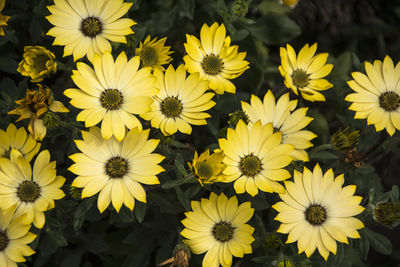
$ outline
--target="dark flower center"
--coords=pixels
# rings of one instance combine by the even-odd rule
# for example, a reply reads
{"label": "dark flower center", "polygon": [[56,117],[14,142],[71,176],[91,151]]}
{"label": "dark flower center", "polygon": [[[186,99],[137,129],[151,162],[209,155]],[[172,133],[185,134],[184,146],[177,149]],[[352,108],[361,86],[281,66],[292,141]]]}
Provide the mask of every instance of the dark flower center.
{"label": "dark flower center", "polygon": [[205,178],[210,179],[212,177],[213,171],[211,164],[205,161],[202,162],[198,163],[197,164],[197,171],[199,176]]}
{"label": "dark flower center", "polygon": [[394,111],[398,109],[400,105],[400,98],[398,94],[394,92],[390,91],[388,92],[386,92],[380,95],[379,100],[379,104],[381,108],[388,112],[390,112]]}
{"label": "dark flower center", "polygon": [[241,158],[239,168],[243,175],[250,177],[253,177],[260,173],[263,168],[262,169],[262,164],[260,159],[252,154],[251,154]]}
{"label": "dark flower center", "polygon": [[169,118],[175,118],[179,116],[182,112],[183,108],[181,101],[176,97],[169,96],[162,101],[160,105],[161,111],[163,115]]}
{"label": "dark flower center", "polygon": [[327,217],[326,209],[320,205],[316,204],[313,204],[306,209],[305,213],[305,217],[308,222],[313,225],[320,225],[324,222],[326,221]]}
{"label": "dark flower center", "polygon": [[121,106],[123,103],[123,96],[121,92],[117,89],[106,89],[101,93],[100,100],[102,107],[108,110],[118,110]]}
{"label": "dark flower center", "polygon": [[49,59],[49,57],[45,54],[38,54],[37,56],[33,58],[33,62],[34,68],[36,71],[40,73],[42,71],[47,70],[47,68],[46,64]]}
{"label": "dark flower center", "polygon": [[299,88],[303,88],[307,86],[309,83],[309,76],[305,71],[301,69],[298,69],[294,71],[292,75],[293,84],[297,87]]}
{"label": "dark flower center", "polygon": [[102,22],[98,19],[100,18],[94,17],[93,16],[82,20],[81,24],[80,29],[84,36],[92,38],[96,37],[96,36],[102,32],[103,28]]}
{"label": "dark flower center", "polygon": [[106,164],[106,172],[109,177],[114,178],[121,178],[127,173],[128,169],[128,161],[118,156],[117,156],[108,160]]}
{"label": "dark flower center", "polygon": [[224,64],[221,59],[217,56],[213,54],[212,54],[205,56],[201,64],[202,68],[205,73],[213,76],[219,74],[223,69]]}
{"label": "dark flower center", "polygon": [[143,47],[143,49],[141,50],[139,55],[141,60],[144,67],[149,66],[154,66],[157,62],[158,57],[157,55],[157,51],[152,47]]}
{"label": "dark flower center", "polygon": [[24,181],[18,186],[17,191],[17,195],[22,202],[33,202],[40,197],[40,194],[41,190],[39,186],[36,182],[28,180],[27,180],[25,181]]}
{"label": "dark flower center", "polygon": [[220,242],[226,242],[232,239],[233,237],[234,228],[232,227],[231,223],[223,221],[222,221],[214,225],[212,232],[212,233],[216,240],[217,240]]}
{"label": "dark flower center", "polygon": [[9,242],[8,235],[7,237],[6,233],[0,230],[0,252],[5,250]]}

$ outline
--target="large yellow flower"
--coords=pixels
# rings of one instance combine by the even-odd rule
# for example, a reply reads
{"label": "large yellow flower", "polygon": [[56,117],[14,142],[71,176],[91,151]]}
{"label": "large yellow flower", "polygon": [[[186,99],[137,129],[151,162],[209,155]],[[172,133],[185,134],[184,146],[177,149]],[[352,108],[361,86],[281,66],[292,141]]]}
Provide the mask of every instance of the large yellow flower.
{"label": "large yellow flower", "polygon": [[36,237],[36,235],[28,231],[32,225],[23,223],[20,219],[13,219],[13,213],[9,210],[5,211],[0,209],[0,266],[5,267],[17,267],[17,262],[25,262],[25,256],[29,256],[35,253],[27,244],[31,243]]}
{"label": "large yellow flower", "polygon": [[400,81],[400,62],[395,67],[391,58],[387,55],[383,62],[379,60],[375,60],[372,65],[370,62],[365,62],[365,68],[367,75],[359,72],[353,72],[352,76],[354,80],[348,81],[348,85],[356,92],[346,96],[345,100],[353,102],[348,109],[356,111],[354,118],[359,119],[363,119],[367,118],[367,125],[374,124],[377,132],[385,129],[390,135],[394,134],[396,129],[400,130]]}
{"label": "large yellow flower", "polygon": [[111,202],[118,213],[123,204],[133,211],[135,199],[146,203],[146,194],[141,184],[160,184],[156,175],[165,170],[159,164],[165,157],[159,154],[153,153],[157,146],[160,140],[152,139],[148,140],[150,129],[139,132],[137,128],[130,130],[122,142],[119,142],[114,138],[103,140],[99,127],[91,127],[89,132],[82,131],[83,140],[75,140],[76,145],[82,153],[77,153],[70,156],[75,163],[68,170],[79,176],[73,181],[72,186],[83,188],[82,194],[82,198],[90,197],[99,192],[98,201],[98,208],[101,213],[108,207]]}
{"label": "large yellow flower", "polygon": [[217,94],[223,94],[224,92],[235,93],[236,86],[228,80],[236,78],[242,74],[248,67],[249,62],[245,60],[246,52],[242,52],[238,53],[238,46],[230,46],[231,40],[229,36],[226,36],[226,30],[223,24],[220,25],[216,22],[210,27],[204,23],[200,33],[200,40],[194,36],[190,35],[186,35],[187,41],[184,45],[188,55],[184,56],[185,65],[189,73],[199,73],[202,79],[210,81],[210,88],[214,90]]}
{"label": "large yellow flower", "polygon": [[297,160],[308,161],[309,159],[305,149],[314,145],[309,141],[318,136],[307,130],[302,130],[314,119],[306,116],[307,108],[300,108],[296,109],[297,104],[297,100],[289,101],[289,93],[282,95],[276,103],[275,98],[272,92],[268,90],[264,97],[264,103],[255,95],[251,95],[251,104],[242,101],[242,109],[248,116],[250,121],[250,125],[260,120],[262,124],[272,123],[274,132],[282,132],[282,143],[292,145],[296,148],[292,151],[292,156]]}
{"label": "large yellow flower", "polygon": [[323,78],[329,74],[333,68],[333,64],[325,64],[329,55],[328,53],[321,53],[314,56],[317,49],[317,45],[315,42],[311,47],[307,44],[302,48],[297,56],[293,48],[288,43],[286,49],[282,47],[280,49],[281,65],[279,66],[279,70],[284,79],[285,86],[293,91],[297,96],[299,91],[304,99],[311,101],[325,101],[325,97],[319,92],[333,87],[333,85]]}
{"label": "large yellow flower", "polygon": [[101,128],[102,135],[104,139],[109,139],[114,135],[119,142],[125,137],[125,126],[129,129],[136,127],[142,129],[141,122],[132,114],[142,114],[150,110],[153,102],[152,98],[158,91],[154,85],[154,78],[151,74],[149,68],[139,69],[140,60],[139,57],[134,57],[128,61],[125,53],[123,52],[119,55],[114,63],[113,57],[110,52],[106,52],[101,56],[96,56],[93,61],[94,70],[86,64],[81,62],[77,63],[77,70],[73,70],[72,78],[74,82],[80,89],[68,89],[63,93],[71,99],[70,103],[76,107],[84,110],[79,113],[77,117],[77,121],[85,121],[85,126],[90,127],[95,125],[102,121]]}
{"label": "large yellow flower", "polygon": [[340,175],[335,178],[331,168],[324,175],[318,163],[312,172],[305,167],[303,173],[294,170],[294,182],[285,181],[286,192],[279,195],[282,201],[277,203],[272,207],[280,213],[274,218],[282,223],[277,231],[281,233],[289,234],[287,243],[297,242],[299,255],[304,251],[309,258],[316,248],[326,261],[329,255],[329,251],[336,255],[337,247],[336,241],[342,242],[348,244],[348,237],[355,238],[361,238],[356,230],[364,227],[363,223],[359,220],[353,217],[361,213],[365,209],[360,204],[362,197],[353,195],[356,189],[356,185],[350,185],[343,187],[344,180],[344,176]]}
{"label": "large yellow flower", "polygon": [[238,201],[235,195],[229,199],[222,193],[218,196],[212,192],[209,199],[202,198],[201,202],[197,201],[191,201],[192,211],[185,213],[186,218],[181,222],[186,228],[181,231],[181,235],[188,239],[182,241],[188,245],[193,253],[197,254],[201,254],[207,251],[202,264],[203,267],[217,267],[221,265],[224,267],[228,267],[232,265],[232,256],[238,257],[242,257],[246,254],[252,253],[252,249],[251,244],[254,240],[253,236],[254,228],[245,223],[250,220],[254,212],[250,202],[245,202],[238,206]]}
{"label": "large yellow flower", "polygon": [[35,140],[31,134],[27,134],[26,130],[22,127],[17,129],[15,125],[11,123],[8,127],[6,131],[0,130],[0,157],[4,157],[9,158],[12,149],[15,149],[29,161],[31,161],[33,157],[37,154],[41,146],[41,143],[35,141]]}
{"label": "large yellow flower", "polygon": [[198,74],[192,74],[186,77],[186,72],[184,66],[180,65],[176,70],[170,64],[164,75],[164,73],[156,69],[153,74],[156,78],[156,87],[160,91],[154,98],[154,102],[151,106],[151,111],[140,115],[146,120],[151,120],[152,127],[156,128],[160,128],[164,135],[171,135],[179,131],[186,134],[191,134],[192,130],[190,124],[197,125],[207,125],[206,118],[212,117],[208,113],[204,112],[214,106],[215,102],[211,100],[215,93],[206,93],[208,86],[208,82],[200,80]]}
{"label": "large yellow flower", "polygon": [[216,151],[211,156],[208,149],[199,156],[198,155],[196,150],[192,163],[188,162],[188,165],[190,169],[195,176],[199,183],[203,186],[206,184],[211,184],[215,182],[222,182],[225,178],[222,172],[226,167],[226,164],[222,163],[225,156],[222,151]]}
{"label": "large yellow flower", "polygon": [[173,53],[173,51],[170,51],[170,46],[164,46],[167,39],[166,37],[161,39],[157,41],[157,37],[150,41],[151,38],[149,34],[143,43],[141,41],[139,47],[135,51],[135,55],[139,56],[143,67],[151,67],[153,71],[156,68],[162,71],[166,71],[162,65],[167,64],[173,60],[169,55]]}
{"label": "large yellow flower", "polygon": [[282,132],[273,133],[273,127],[271,123],[262,126],[261,121],[257,121],[254,125],[248,127],[241,119],[237,124],[236,129],[228,128],[227,133],[227,139],[219,139],[219,144],[226,156],[223,161],[227,166],[223,172],[226,177],[225,183],[235,181],[234,186],[236,193],[243,193],[247,191],[251,196],[257,195],[259,189],[265,192],[274,192],[283,193],[285,188],[278,182],[286,179],[290,177],[289,172],[283,168],[290,164],[293,158],[290,155],[294,149],[294,145],[285,144],[281,144],[282,138]]}
{"label": "large yellow flower", "polygon": [[25,46],[23,55],[24,59],[20,62],[18,66],[17,71],[21,73],[21,75],[31,77],[31,82],[38,82],[42,81],[45,77],[49,77],[50,75],[55,73],[57,69],[57,63],[53,60],[55,60],[55,55],[50,51],[44,47],[40,46]]}
{"label": "large yellow flower", "polygon": [[[3,15],[0,13],[0,36],[4,36],[5,35],[4,31],[3,26],[7,26],[7,23],[10,18],[10,16],[7,16]],[[4,9],[5,4],[5,0],[0,0],[0,12]]]}
{"label": "large yellow flower", "polygon": [[0,208],[5,209],[13,209],[15,218],[21,218],[22,222],[28,224],[33,223],[38,228],[42,228],[45,221],[44,211],[54,208],[54,199],[60,199],[64,197],[64,193],[60,188],[65,183],[65,178],[61,176],[56,176],[56,161],[50,162],[50,155],[48,150],[41,151],[36,159],[32,170],[30,163],[15,150],[12,149],[10,159],[4,158],[0,158],[0,197],[2,201],[0,203]]}
{"label": "large yellow flower", "polygon": [[64,56],[73,55],[75,61],[87,55],[88,59],[92,60],[95,54],[101,54],[107,51],[111,52],[112,48],[108,40],[122,43],[126,43],[125,35],[134,34],[130,27],[136,23],[132,19],[126,18],[121,18],[131,7],[132,3],[124,3],[123,0],[54,0],[55,4],[47,7],[51,14],[45,18],[54,26],[46,34],[55,37],[53,45],[64,45]]}

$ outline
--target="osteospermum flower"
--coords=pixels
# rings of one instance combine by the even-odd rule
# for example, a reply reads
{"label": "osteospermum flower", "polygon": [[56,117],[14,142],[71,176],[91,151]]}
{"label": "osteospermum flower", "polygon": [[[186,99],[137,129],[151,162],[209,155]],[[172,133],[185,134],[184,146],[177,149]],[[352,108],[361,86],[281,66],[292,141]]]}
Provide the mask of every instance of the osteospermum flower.
{"label": "osteospermum flower", "polygon": [[41,46],[25,46],[23,55],[24,59],[20,62],[18,66],[17,71],[21,73],[21,75],[31,77],[31,82],[38,82],[42,81],[45,77],[49,77],[52,74],[56,72],[57,68],[57,63],[54,61],[55,57],[53,53],[45,48]]}
{"label": "osteospermum flower", "polygon": [[221,265],[227,267],[232,266],[232,256],[238,257],[242,257],[246,254],[252,253],[252,249],[251,244],[254,240],[253,236],[254,228],[245,223],[252,218],[254,211],[250,202],[245,202],[238,206],[238,201],[235,195],[229,199],[222,193],[218,196],[212,192],[209,199],[202,198],[201,202],[197,201],[191,201],[192,211],[185,212],[186,218],[181,222],[186,228],[181,231],[181,235],[186,238],[183,242],[188,245],[193,253],[200,254],[207,252],[203,260],[202,267],[217,267]]}
{"label": "osteospermum flower", "polygon": [[186,77],[186,72],[184,66],[180,65],[176,70],[170,64],[164,75],[164,73],[156,69],[153,74],[156,78],[156,87],[160,92],[154,96],[154,102],[151,106],[151,111],[140,115],[143,119],[151,121],[151,126],[155,128],[160,128],[164,135],[171,135],[179,131],[186,134],[191,134],[192,128],[190,124],[197,125],[203,125],[207,124],[205,119],[211,117],[208,113],[204,112],[214,106],[215,102],[211,100],[215,93],[206,93],[208,86],[208,82],[200,80],[198,74],[192,74]]}
{"label": "osteospermum flower", "polygon": [[63,93],[71,99],[70,103],[74,106],[83,110],[77,115],[77,121],[85,121],[85,127],[90,127],[98,124],[101,120],[101,132],[104,139],[109,139],[114,135],[119,142],[125,137],[126,126],[129,129],[136,127],[142,129],[141,122],[132,114],[142,114],[150,110],[153,102],[152,98],[158,91],[154,85],[154,78],[151,74],[149,68],[139,69],[140,60],[139,57],[134,57],[128,61],[125,52],[120,53],[115,62],[110,52],[106,52],[101,56],[96,56],[93,61],[94,69],[81,62],[77,63],[77,70],[73,70],[72,80],[80,89],[67,89]]}
{"label": "osteospermum flower", "polygon": [[128,18],[120,18],[126,14],[132,5],[132,3],[125,3],[121,0],[98,0],[94,1],[88,0],[80,0],[76,1],[70,0],[55,0],[55,5],[47,6],[48,10],[52,13],[45,18],[54,26],[46,34],[55,37],[53,45],[60,45],[64,46],[64,56],[73,55],[75,61],[87,55],[88,59],[92,60],[95,54],[101,54],[107,51],[111,52],[112,48],[109,40],[115,42],[126,43],[126,35],[135,33],[129,28],[137,23]]}
{"label": "osteospermum flower", "polygon": [[5,209],[13,209],[15,218],[21,218],[22,222],[28,224],[33,223],[38,228],[42,228],[45,221],[44,211],[54,208],[54,200],[60,199],[64,197],[64,192],[60,189],[65,181],[64,177],[56,175],[56,161],[50,162],[50,155],[48,149],[39,153],[32,168],[28,161],[15,150],[12,149],[10,159],[4,158],[0,158],[0,197],[2,200],[0,203],[0,208]]}
{"label": "osteospermum flower", "polygon": [[173,60],[169,55],[173,53],[173,51],[170,51],[170,46],[164,46],[167,39],[166,37],[161,39],[157,41],[157,37],[156,37],[150,41],[151,38],[149,34],[143,43],[141,41],[139,47],[135,51],[135,55],[140,57],[141,63],[143,67],[151,67],[153,71],[156,68],[162,71],[166,71],[162,65],[167,64]]}
{"label": "osteospermum flower", "polygon": [[[7,16],[3,15],[0,13],[0,36],[4,36],[5,35],[3,27],[8,25],[7,24],[7,23],[10,18],[10,16]],[[0,0],[0,12],[4,9],[5,4],[5,0]]]}
{"label": "osteospermum flower", "polygon": [[60,101],[55,101],[53,97],[52,93],[49,88],[44,88],[41,84],[37,84],[38,88],[37,90],[33,89],[27,89],[25,98],[20,99],[16,101],[17,108],[8,112],[8,114],[13,114],[21,116],[16,120],[18,121],[29,118],[30,120],[28,127],[28,131],[33,135],[35,140],[41,140],[45,137],[47,130],[43,118],[48,111],[57,112],[70,112]]}
{"label": "osteospermum flower", "polygon": [[41,146],[41,143],[35,141],[35,140],[31,134],[27,134],[26,130],[22,127],[17,129],[15,125],[11,123],[8,127],[6,131],[0,130],[0,157],[10,158],[11,149],[15,149],[17,151],[29,161],[31,161],[33,157],[37,154]]}
{"label": "osteospermum flower", "polygon": [[0,209],[0,265],[3,267],[17,267],[17,262],[25,262],[25,256],[29,256],[35,253],[27,244],[31,243],[37,236],[29,231],[31,224],[25,224],[19,219],[13,219],[13,213],[9,210],[5,211]]}
{"label": "osteospermum flower", "polygon": [[194,156],[192,163],[188,162],[188,165],[190,169],[195,176],[199,183],[203,186],[206,184],[211,184],[215,182],[224,181],[224,176],[222,173],[226,166],[227,165],[222,162],[225,157],[223,151],[214,152],[211,156],[208,149],[199,156],[198,155],[196,150]]}
{"label": "osteospermum flower", "polygon": [[285,50],[282,46],[280,49],[281,65],[279,66],[279,70],[284,79],[285,86],[293,91],[297,96],[299,91],[304,99],[311,101],[325,101],[325,97],[319,92],[333,87],[333,85],[323,78],[329,74],[333,68],[333,64],[326,64],[326,61],[329,55],[328,53],[321,53],[314,56],[317,49],[317,45],[315,42],[311,47],[307,44],[302,48],[297,56],[293,48],[288,43]]}
{"label": "osteospermum flower", "polygon": [[284,187],[277,182],[286,179],[290,177],[289,171],[282,169],[290,164],[293,158],[290,156],[294,148],[294,145],[285,144],[281,144],[282,138],[282,132],[273,133],[273,127],[271,123],[267,124],[263,126],[259,120],[253,125],[248,127],[241,119],[237,124],[236,129],[227,128],[227,139],[219,139],[219,144],[225,155],[224,162],[227,166],[223,172],[226,178],[224,182],[230,182],[235,181],[234,186],[236,193],[243,193],[247,191],[251,196],[257,195],[259,189],[265,192],[273,192],[284,193]]}
{"label": "osteospermum flower", "polygon": [[160,140],[152,139],[148,140],[149,133],[149,129],[139,132],[138,127],[130,130],[122,142],[118,142],[114,137],[104,141],[99,128],[95,127],[91,127],[89,132],[82,131],[83,140],[75,140],[76,145],[82,153],[77,153],[69,156],[75,163],[68,170],[79,176],[73,181],[72,186],[83,188],[81,198],[91,197],[99,192],[97,204],[98,208],[101,213],[108,207],[111,202],[118,213],[123,204],[131,210],[133,210],[136,199],[142,202],[146,203],[146,194],[141,184],[160,184],[156,175],[165,170],[159,164],[165,157],[159,154],[153,153],[157,146]]}
{"label": "osteospermum flower", "polygon": [[309,108],[300,108],[296,109],[297,104],[297,100],[290,101],[288,93],[281,96],[277,102],[275,102],[275,98],[272,92],[268,90],[264,97],[264,103],[255,95],[251,96],[250,104],[242,101],[242,109],[248,115],[251,125],[260,120],[262,124],[272,123],[274,132],[282,132],[282,143],[292,145],[296,148],[292,151],[292,156],[297,160],[308,161],[309,159],[305,149],[314,145],[309,141],[318,136],[307,130],[302,130],[314,119],[305,115],[308,109]]}
{"label": "osteospermum flower", "polygon": [[355,238],[361,238],[356,230],[364,227],[363,223],[359,220],[353,217],[361,213],[365,209],[360,204],[362,197],[354,196],[356,185],[350,185],[343,187],[344,180],[344,176],[340,175],[335,178],[331,168],[324,175],[318,163],[312,172],[305,167],[303,173],[294,170],[294,182],[285,181],[286,192],[279,195],[282,201],[277,203],[272,207],[280,213],[274,218],[282,223],[277,231],[281,233],[289,234],[287,243],[297,242],[298,250],[299,255],[304,251],[309,258],[317,248],[326,261],[330,252],[336,255],[337,247],[336,241],[348,244],[348,237]]}
{"label": "osteospermum flower", "polygon": [[228,80],[236,78],[242,74],[248,67],[249,62],[245,60],[246,52],[238,52],[238,46],[230,46],[231,40],[229,36],[226,36],[226,30],[223,24],[220,25],[216,22],[210,26],[204,24],[200,33],[200,40],[194,36],[186,34],[187,41],[184,45],[188,55],[184,56],[185,66],[189,73],[199,73],[201,78],[210,82],[209,86],[218,94],[223,94],[224,92],[235,93],[236,86]]}
{"label": "osteospermum flower", "polygon": [[353,80],[346,82],[355,92],[346,96],[345,100],[353,102],[348,109],[356,111],[354,118],[359,119],[367,119],[367,125],[374,124],[376,131],[386,130],[390,135],[394,134],[396,129],[400,130],[400,86],[399,82],[400,78],[400,74],[398,71],[400,64],[398,62],[395,68],[391,58],[387,55],[383,61],[375,60],[372,65],[370,62],[365,62],[366,75],[360,72],[352,72]]}

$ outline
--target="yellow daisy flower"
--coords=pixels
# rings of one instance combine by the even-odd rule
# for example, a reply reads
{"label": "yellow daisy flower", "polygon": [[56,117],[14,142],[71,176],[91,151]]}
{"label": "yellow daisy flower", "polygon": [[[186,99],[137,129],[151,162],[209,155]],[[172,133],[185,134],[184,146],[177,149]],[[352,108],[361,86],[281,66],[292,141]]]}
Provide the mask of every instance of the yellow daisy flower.
{"label": "yellow daisy flower", "polygon": [[28,127],[28,131],[33,135],[35,140],[42,140],[45,136],[47,131],[46,126],[44,122],[44,116],[50,112],[61,112],[65,113],[70,111],[59,101],[55,101],[52,93],[50,89],[44,87],[40,84],[37,83],[38,89],[27,89],[25,98],[20,99],[16,101],[17,108],[8,112],[8,114],[13,114],[21,116],[17,120],[17,122],[24,119],[30,119]]}
{"label": "yellow daisy flower", "polygon": [[206,118],[212,117],[209,114],[204,112],[214,106],[215,102],[211,100],[215,93],[206,93],[208,86],[208,82],[200,80],[198,74],[192,74],[186,77],[186,72],[184,66],[180,65],[176,70],[170,64],[164,75],[164,73],[156,69],[153,74],[156,78],[156,87],[160,92],[154,96],[154,102],[151,106],[151,111],[140,115],[144,119],[150,121],[152,127],[160,129],[164,135],[171,135],[179,131],[186,134],[191,134],[192,130],[190,124],[197,125],[207,125]]}
{"label": "yellow daisy flower", "polygon": [[251,243],[255,240],[252,235],[255,229],[246,223],[252,218],[255,209],[251,207],[251,202],[245,202],[238,206],[238,201],[235,195],[229,199],[222,193],[218,196],[212,192],[209,199],[202,198],[201,202],[197,201],[191,201],[192,211],[185,212],[186,218],[181,222],[186,228],[181,231],[181,235],[186,238],[183,242],[188,245],[193,253],[197,254],[201,254],[207,251],[202,264],[203,267],[217,267],[221,265],[224,267],[228,267],[232,265],[232,256],[238,257],[242,257],[246,254],[252,253]]}
{"label": "yellow daisy flower", "polygon": [[25,46],[23,55],[24,59],[20,62],[18,66],[17,71],[21,73],[21,75],[31,77],[31,82],[38,82],[42,81],[45,77],[49,77],[52,74],[56,72],[57,68],[57,63],[53,60],[55,60],[55,55],[44,47],[40,46]]}
{"label": "yellow daisy flower", "polygon": [[314,145],[309,141],[318,136],[311,132],[312,131],[302,130],[314,119],[306,116],[308,108],[300,108],[296,109],[297,104],[297,100],[290,101],[288,93],[281,96],[277,102],[275,102],[275,98],[272,92],[268,90],[264,97],[264,103],[257,96],[252,95],[250,100],[251,104],[242,101],[242,109],[248,116],[251,125],[260,120],[262,124],[272,123],[273,131],[282,133],[282,144],[290,144],[295,147],[291,155],[297,160],[307,161],[309,160],[307,152],[304,150]]}
{"label": "yellow daisy flower", "polygon": [[192,163],[188,162],[188,165],[193,174],[197,177],[196,178],[201,185],[204,186],[204,184],[211,184],[215,182],[224,181],[224,176],[222,173],[226,166],[227,165],[222,162],[225,157],[223,151],[215,152],[211,155],[208,149],[204,152],[200,156],[199,157],[196,150]]}
{"label": "yellow daisy flower", "polygon": [[287,243],[297,242],[298,250],[299,254],[305,251],[307,258],[311,256],[316,248],[326,261],[330,252],[336,255],[337,247],[336,241],[348,244],[348,237],[355,238],[361,238],[356,230],[364,227],[363,223],[359,220],[353,217],[361,213],[365,209],[360,204],[362,197],[354,196],[356,185],[350,185],[343,187],[344,180],[344,176],[340,175],[335,178],[331,168],[324,175],[318,163],[312,172],[305,167],[303,173],[294,170],[294,182],[289,181],[285,181],[286,192],[279,195],[282,201],[271,206],[280,213],[274,219],[282,222],[277,232],[289,234]]}
{"label": "yellow daisy flower", "polygon": [[33,157],[37,154],[41,146],[41,143],[35,141],[35,140],[31,134],[27,134],[26,130],[22,127],[17,129],[15,125],[11,123],[8,127],[6,131],[0,130],[0,157],[10,158],[10,154],[12,149],[16,150],[29,161],[31,161]]}
{"label": "yellow daisy flower", "polygon": [[0,209],[0,266],[5,267],[17,267],[17,262],[25,262],[25,256],[29,256],[35,253],[27,244],[31,243],[37,236],[29,231],[31,224],[25,224],[19,219],[12,219],[13,215],[10,210],[5,211]]}
{"label": "yellow daisy flower", "polygon": [[293,48],[288,43],[286,49],[282,47],[280,49],[281,65],[279,66],[279,70],[284,79],[285,86],[293,91],[297,96],[299,91],[304,99],[314,102],[315,101],[325,101],[325,97],[319,92],[333,87],[333,85],[323,78],[329,74],[333,68],[333,64],[325,64],[329,55],[328,53],[321,53],[314,56],[317,49],[317,45],[315,42],[311,47],[307,44],[302,48],[297,56]]}
{"label": "yellow daisy flower", "polygon": [[[4,36],[5,35],[3,27],[8,25],[7,24],[7,23],[10,18],[10,16],[7,16],[3,15],[0,13],[0,36]],[[0,12],[4,9],[5,4],[5,0],[0,0]]]}
{"label": "yellow daisy flower", "polygon": [[156,37],[150,41],[151,38],[149,34],[143,43],[141,41],[139,47],[135,51],[135,55],[140,57],[141,62],[143,67],[151,67],[152,70],[157,69],[161,71],[165,71],[165,68],[161,65],[167,64],[173,60],[169,55],[173,53],[173,51],[170,51],[170,46],[164,46],[167,39],[166,37],[161,39],[157,41],[157,37]]}
{"label": "yellow daisy flower", "polygon": [[247,191],[252,196],[258,195],[258,189],[267,192],[274,192],[283,193],[285,188],[277,181],[282,181],[290,177],[289,172],[283,168],[290,164],[293,158],[290,156],[294,148],[294,145],[285,144],[281,144],[282,138],[282,132],[273,133],[273,127],[271,123],[267,124],[263,126],[259,120],[253,126],[247,126],[241,119],[237,124],[236,129],[227,128],[227,139],[219,139],[219,144],[225,155],[226,156],[223,161],[227,166],[223,172],[226,177],[225,183],[234,181],[235,192],[240,194]]}
{"label": "yellow daisy flower", "polygon": [[12,149],[10,159],[4,158],[0,158],[0,197],[2,201],[0,203],[0,208],[5,209],[13,209],[15,218],[21,218],[22,222],[28,224],[33,223],[38,228],[42,228],[45,222],[45,218],[44,211],[54,208],[54,200],[63,198],[65,196],[64,192],[60,189],[65,182],[65,178],[61,176],[56,176],[56,161],[50,162],[50,155],[48,149],[39,153],[32,168],[28,161],[15,150]]}
{"label": "yellow daisy flower", "polygon": [[97,204],[98,208],[101,213],[108,207],[111,202],[118,213],[123,204],[131,210],[133,210],[136,199],[142,202],[146,203],[146,194],[141,184],[160,184],[156,175],[164,171],[162,167],[158,165],[165,157],[159,154],[153,153],[157,146],[160,140],[152,139],[148,140],[150,129],[139,132],[138,128],[131,129],[121,143],[114,138],[103,140],[99,127],[91,127],[89,132],[82,131],[83,140],[75,140],[76,145],[82,153],[77,153],[69,156],[75,163],[68,170],[79,176],[73,181],[72,186],[83,188],[81,198],[91,197],[99,192]]}
{"label": "yellow daisy flower", "polygon": [[113,57],[110,52],[106,52],[101,56],[96,56],[93,61],[94,69],[81,62],[77,63],[77,70],[73,70],[72,80],[81,89],[67,89],[63,93],[71,99],[70,104],[83,110],[77,115],[77,121],[85,121],[85,127],[90,127],[95,125],[102,121],[101,128],[102,135],[104,139],[109,139],[114,135],[119,142],[125,137],[125,126],[129,129],[136,127],[142,129],[141,122],[132,114],[141,114],[150,110],[153,102],[152,98],[158,91],[154,85],[154,78],[148,68],[138,70],[140,62],[139,57],[134,57],[128,61],[125,53],[123,52],[118,56],[114,63]]}
{"label": "yellow daisy flower", "polygon": [[189,73],[199,73],[201,79],[207,80],[210,82],[209,86],[218,94],[223,94],[224,92],[235,93],[236,86],[228,80],[236,78],[242,74],[248,67],[249,62],[245,60],[246,52],[238,52],[238,46],[230,46],[231,40],[229,36],[226,36],[226,30],[224,24],[219,25],[216,21],[211,27],[205,24],[202,26],[200,34],[200,40],[194,36],[186,34],[187,41],[184,45],[188,55],[184,56],[185,66]]}
{"label": "yellow daisy flower", "polygon": [[125,3],[121,0],[98,0],[94,1],[90,0],[54,0],[55,5],[47,6],[48,10],[52,13],[45,18],[54,26],[46,34],[55,37],[53,45],[64,45],[64,56],[73,55],[75,61],[87,55],[88,59],[92,61],[95,54],[101,54],[107,51],[111,52],[112,48],[109,40],[115,42],[126,43],[125,35],[134,34],[130,27],[136,24],[132,19],[126,18],[120,18],[126,14],[132,5],[132,3]]}
{"label": "yellow daisy flower", "polygon": [[346,96],[345,100],[353,102],[348,109],[356,111],[354,118],[359,119],[367,119],[367,125],[374,124],[376,131],[380,131],[384,129],[392,136],[396,129],[400,130],[400,81],[400,74],[398,70],[400,69],[400,61],[395,67],[391,58],[387,55],[383,62],[379,60],[375,60],[372,65],[370,62],[365,62],[366,75],[359,72],[352,72],[353,80],[347,82],[354,92]]}

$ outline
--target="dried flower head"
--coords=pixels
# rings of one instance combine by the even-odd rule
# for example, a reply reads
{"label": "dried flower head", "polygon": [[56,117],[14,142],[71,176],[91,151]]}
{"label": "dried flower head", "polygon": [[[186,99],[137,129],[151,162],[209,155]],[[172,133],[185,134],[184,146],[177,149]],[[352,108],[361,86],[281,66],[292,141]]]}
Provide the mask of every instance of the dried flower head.
{"label": "dried flower head", "polygon": [[25,46],[23,55],[24,59],[20,62],[18,66],[17,71],[21,73],[21,75],[31,77],[31,82],[41,82],[45,77],[49,77],[52,74],[56,72],[57,68],[57,63],[53,60],[55,60],[55,55],[50,51],[44,47],[40,46]]}

